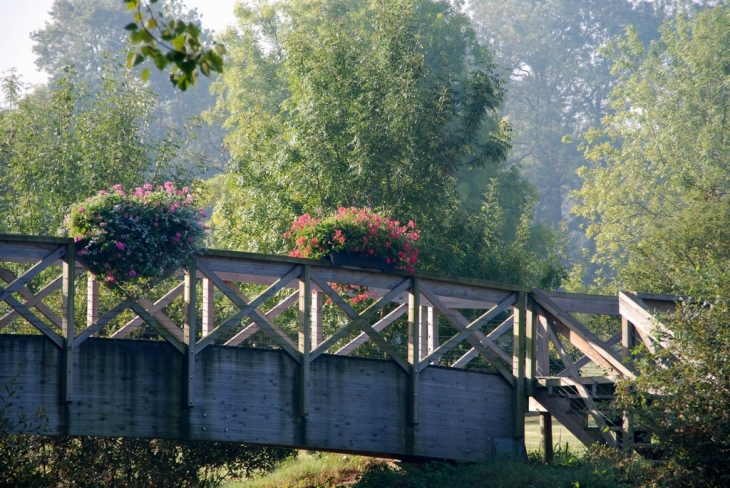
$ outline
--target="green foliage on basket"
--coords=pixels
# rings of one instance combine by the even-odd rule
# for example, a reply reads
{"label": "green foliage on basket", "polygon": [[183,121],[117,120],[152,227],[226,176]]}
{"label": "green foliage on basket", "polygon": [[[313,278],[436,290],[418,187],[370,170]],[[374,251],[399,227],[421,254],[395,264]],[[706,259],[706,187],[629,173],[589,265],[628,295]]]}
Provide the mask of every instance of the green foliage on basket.
{"label": "green foliage on basket", "polygon": [[419,252],[415,245],[420,236],[413,221],[409,221],[407,225],[401,225],[399,221],[392,220],[372,212],[370,208],[340,207],[334,215],[328,216],[304,214],[296,218],[291,226],[291,231],[285,233],[284,237],[290,240],[294,246],[289,256],[320,259],[331,253],[350,253],[367,258],[384,259],[388,264],[395,263],[397,268],[413,273]]}
{"label": "green foliage on basket", "polygon": [[128,194],[121,185],[115,185],[108,191],[101,190],[97,195],[72,206],[66,219],[67,231],[77,244],[77,256],[90,271],[107,282],[120,284],[137,281],[142,278],[157,279],[164,277],[184,266],[193,255],[203,249],[208,228],[204,223],[205,213],[194,206],[194,198],[187,187],[177,191],[172,181],[156,188],[149,184],[137,188]]}

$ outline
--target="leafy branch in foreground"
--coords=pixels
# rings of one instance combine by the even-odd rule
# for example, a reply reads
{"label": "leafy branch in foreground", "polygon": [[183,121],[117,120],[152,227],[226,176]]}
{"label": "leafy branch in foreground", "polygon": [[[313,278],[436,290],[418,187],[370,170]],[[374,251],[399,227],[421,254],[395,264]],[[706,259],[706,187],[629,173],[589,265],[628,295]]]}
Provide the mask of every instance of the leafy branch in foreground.
{"label": "leafy branch in foreground", "polygon": [[[183,91],[195,84],[199,71],[209,78],[212,72],[223,73],[223,56],[226,51],[223,45],[215,42],[212,48],[206,46],[201,39],[201,28],[192,22],[187,23],[178,19],[163,20],[163,13],[152,9],[151,5],[156,3],[160,0],[122,0],[126,5],[128,10],[134,10],[134,21],[124,27],[130,32],[130,43],[141,46],[136,50],[130,51],[127,58],[127,67],[135,67],[149,58],[161,72],[171,65],[170,80],[176,87]],[[144,80],[148,79],[150,73],[149,68],[145,68],[141,75]]]}

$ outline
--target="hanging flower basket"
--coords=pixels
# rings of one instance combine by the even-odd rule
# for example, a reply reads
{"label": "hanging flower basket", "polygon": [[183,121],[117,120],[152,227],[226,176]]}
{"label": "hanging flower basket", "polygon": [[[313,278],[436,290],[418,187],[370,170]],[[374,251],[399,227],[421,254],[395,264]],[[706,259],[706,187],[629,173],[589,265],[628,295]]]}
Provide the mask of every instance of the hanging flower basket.
{"label": "hanging flower basket", "polygon": [[108,191],[99,191],[98,195],[72,206],[66,218],[66,225],[69,236],[76,242],[78,259],[94,274],[107,283],[120,284],[135,282],[141,279],[162,279],[185,265],[194,254],[203,250],[208,227],[204,223],[205,215],[202,210],[194,207],[194,198],[187,187],[177,191],[173,183],[167,182],[164,186],[154,187],[149,183],[129,193],[125,192],[121,185],[115,185]]}
{"label": "hanging flower basket", "polygon": [[412,220],[405,225],[372,212],[369,208],[348,208],[340,207],[334,215],[328,216],[305,214],[294,220],[290,231],[283,235],[294,245],[289,256],[317,259],[330,258],[334,265],[365,267],[372,267],[386,271],[394,269],[404,270],[412,274],[415,270],[419,252],[415,245],[419,238],[419,234]]}

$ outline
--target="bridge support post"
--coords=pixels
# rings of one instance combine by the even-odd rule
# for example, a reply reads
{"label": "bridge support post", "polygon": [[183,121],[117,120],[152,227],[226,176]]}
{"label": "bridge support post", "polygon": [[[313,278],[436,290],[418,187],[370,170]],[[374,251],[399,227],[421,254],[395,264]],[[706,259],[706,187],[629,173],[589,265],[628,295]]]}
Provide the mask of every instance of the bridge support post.
{"label": "bridge support post", "polygon": [[299,385],[299,417],[308,416],[309,396],[310,368],[310,359],[312,335],[311,325],[312,313],[312,304],[311,269],[310,265],[304,265],[299,283],[299,295],[298,344],[301,355]]}
{"label": "bridge support post", "polygon": [[185,274],[184,303],[185,304],[184,319],[184,334],[183,338],[186,346],[185,356],[183,362],[184,366],[183,387],[183,408],[190,408],[194,406],[195,363],[197,330],[196,314],[196,261],[193,257]]}
{"label": "bridge support post", "polygon": [[75,246],[72,242],[66,245],[66,253],[63,263],[62,306],[62,333],[64,340],[64,346],[62,354],[61,399],[61,403],[67,403],[72,401],[73,395],[73,365],[75,330],[74,314],[75,302],[74,304],[75,282]]}
{"label": "bridge support post", "polygon": [[534,392],[536,373],[536,360],[535,356],[536,348],[535,340],[536,336],[536,316],[534,308],[534,303],[530,295],[526,295],[526,306],[525,310],[526,332],[525,336],[526,344],[526,358],[525,362],[526,386],[526,395],[533,396]]}
{"label": "bridge support post", "polygon": [[523,292],[519,292],[518,300],[514,307],[513,340],[513,374],[516,380],[515,385],[515,420],[513,433],[515,453],[515,457],[521,457],[524,450],[524,425],[527,399],[525,386],[526,336],[526,308],[527,294]]}
{"label": "bridge support post", "polygon": [[[636,345],[636,334],[634,325],[625,317],[621,316],[622,328],[622,359],[625,361],[631,358],[631,352]],[[634,430],[632,424],[631,419],[625,411],[623,417],[621,446],[623,451],[629,453],[633,450],[634,434]]]}
{"label": "bridge support post", "polygon": [[421,341],[420,337],[421,327],[420,286],[420,280],[414,276],[409,294],[408,327],[409,331],[408,346],[408,361],[410,365],[409,385],[408,418],[408,426],[414,426],[418,424],[418,365],[420,357],[420,351]]}

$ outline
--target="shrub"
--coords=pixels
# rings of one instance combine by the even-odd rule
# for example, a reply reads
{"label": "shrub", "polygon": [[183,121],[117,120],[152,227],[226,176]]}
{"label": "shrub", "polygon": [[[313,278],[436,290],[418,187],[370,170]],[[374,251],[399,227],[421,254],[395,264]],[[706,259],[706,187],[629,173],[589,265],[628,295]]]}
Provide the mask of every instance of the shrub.
{"label": "shrub", "polygon": [[333,216],[313,216],[308,213],[300,216],[291,224],[291,231],[283,235],[294,244],[289,256],[319,259],[331,253],[350,253],[370,259],[381,259],[390,264],[395,264],[397,268],[413,273],[417,262],[419,252],[415,245],[419,238],[419,232],[415,230],[414,221],[409,221],[407,225],[401,225],[399,221],[395,221],[372,212],[370,208],[348,208],[340,207]]}
{"label": "shrub", "polygon": [[730,457],[730,327],[730,297],[726,295],[709,302],[689,303],[663,322],[671,332],[661,338],[666,348],[656,347],[656,353],[651,354],[642,346],[636,350],[636,366],[640,374],[635,380],[622,383],[618,390],[618,404],[633,416],[636,428],[651,432],[651,455],[666,461],[660,470],[661,480],[674,486],[696,486],[709,487],[730,486],[730,473],[727,469],[727,461]]}
{"label": "shrub", "polygon": [[194,198],[187,187],[177,191],[173,183],[168,182],[163,186],[155,188],[149,183],[127,194],[121,185],[115,185],[108,191],[99,191],[98,195],[72,206],[66,219],[67,231],[77,244],[77,256],[91,272],[110,283],[120,283],[135,282],[141,279],[159,279],[184,266],[193,255],[203,249],[208,228],[203,221],[205,215],[202,210],[194,207]]}

